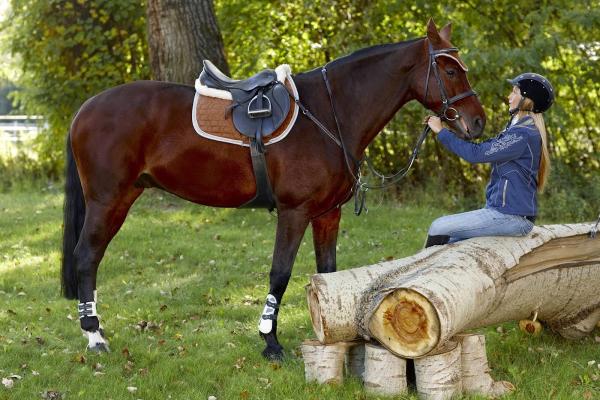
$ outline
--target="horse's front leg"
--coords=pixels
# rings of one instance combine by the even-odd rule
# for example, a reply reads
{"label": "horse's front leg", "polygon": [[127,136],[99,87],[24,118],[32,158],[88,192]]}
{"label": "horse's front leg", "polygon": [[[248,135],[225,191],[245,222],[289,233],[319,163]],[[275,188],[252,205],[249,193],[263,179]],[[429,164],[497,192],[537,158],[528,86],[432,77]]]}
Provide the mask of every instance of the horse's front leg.
{"label": "horse's front leg", "polygon": [[266,347],[262,353],[267,359],[281,359],[283,355],[283,348],[279,343],[277,337],[277,318],[280,304],[290,278],[293,264],[301,241],[309,221],[305,213],[295,210],[289,210],[279,212],[272,266],[270,274],[270,288],[265,307],[259,321],[259,332],[266,342]]}
{"label": "horse's front leg", "polygon": [[313,233],[313,239],[317,265],[317,269],[318,273],[336,272],[336,248],[339,226],[341,215],[341,207],[338,206],[323,215],[316,218],[311,221]]}

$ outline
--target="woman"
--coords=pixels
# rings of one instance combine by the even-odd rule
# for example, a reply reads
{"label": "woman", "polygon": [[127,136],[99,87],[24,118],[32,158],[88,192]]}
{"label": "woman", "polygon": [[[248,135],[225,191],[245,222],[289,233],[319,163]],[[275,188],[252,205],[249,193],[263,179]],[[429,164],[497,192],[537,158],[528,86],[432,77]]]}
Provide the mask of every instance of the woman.
{"label": "woman", "polygon": [[462,140],[442,126],[440,118],[432,116],[428,118],[427,123],[445,148],[471,163],[491,163],[492,168],[491,175],[486,191],[486,206],[482,209],[438,218],[431,225],[425,247],[449,243],[480,236],[525,236],[533,228],[537,213],[537,192],[543,191],[550,169],[550,164],[545,126],[542,113],[550,107],[554,99],[554,91],[549,81],[540,75],[532,73],[524,73],[508,81],[514,86],[508,98],[511,118],[505,129],[496,137],[478,144]]}

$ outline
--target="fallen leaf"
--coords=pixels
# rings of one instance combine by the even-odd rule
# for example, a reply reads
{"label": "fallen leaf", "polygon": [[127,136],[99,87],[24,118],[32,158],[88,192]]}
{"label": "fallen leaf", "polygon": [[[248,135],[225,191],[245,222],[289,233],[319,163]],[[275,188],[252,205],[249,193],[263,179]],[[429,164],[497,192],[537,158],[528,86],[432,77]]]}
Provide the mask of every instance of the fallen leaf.
{"label": "fallen leaf", "polygon": [[249,399],[250,393],[249,394],[248,390],[242,390],[244,391],[240,392],[240,398],[244,400],[245,400]]}
{"label": "fallen leaf", "polygon": [[235,368],[239,370],[241,370],[244,366],[244,365],[246,358],[244,357],[240,358],[239,358],[234,365]]}
{"label": "fallen leaf", "polygon": [[123,348],[122,351],[123,356],[128,359],[130,358],[130,353],[128,349],[129,348]]}
{"label": "fallen leaf", "polygon": [[160,311],[162,312],[166,310],[168,308],[166,304],[165,306],[164,304],[160,307]]}
{"label": "fallen leaf", "polygon": [[127,372],[131,372],[133,370],[134,364],[134,363],[130,361],[126,361],[128,362],[123,366],[123,369]]}
{"label": "fallen leaf", "polygon": [[60,400],[62,399],[62,395],[60,392],[52,390],[48,390],[42,393],[42,398],[48,400]]}
{"label": "fallen leaf", "polygon": [[78,354],[74,356],[73,361],[74,362],[84,364],[86,363],[86,359],[84,355],[82,354]]}
{"label": "fallen leaf", "polygon": [[281,365],[279,363],[275,362],[271,362],[270,365],[271,369],[273,370],[277,370],[281,368]]}
{"label": "fallen leaf", "polygon": [[2,383],[7,389],[11,389],[14,385],[14,381],[12,379],[6,378],[2,378]]}

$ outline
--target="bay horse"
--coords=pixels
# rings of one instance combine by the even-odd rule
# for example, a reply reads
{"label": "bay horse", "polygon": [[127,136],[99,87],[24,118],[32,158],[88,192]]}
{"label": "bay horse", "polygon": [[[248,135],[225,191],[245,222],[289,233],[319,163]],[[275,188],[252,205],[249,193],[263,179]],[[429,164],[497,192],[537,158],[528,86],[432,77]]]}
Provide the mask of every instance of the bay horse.
{"label": "bay horse", "polygon": [[[131,206],[147,187],[156,187],[195,203],[215,207],[238,207],[253,198],[256,188],[249,151],[243,147],[206,139],[195,133],[190,116],[195,89],[189,86],[157,81],[139,81],[111,88],[87,100],[73,119],[67,141],[62,274],[62,291],[66,298],[79,300],[78,308],[81,328],[88,338],[88,349],[109,351],[96,311],[96,278],[99,265],[109,243],[121,227]],[[485,114],[467,79],[466,68],[450,42],[451,24],[439,30],[430,19],[426,37],[364,49],[326,64],[329,80],[324,80],[321,68],[298,74],[293,77],[302,102],[322,124],[335,132],[351,158],[359,161],[368,145],[403,105],[413,99],[435,112],[446,111],[449,99],[454,99],[451,109],[460,116],[450,123],[460,137],[474,138],[481,135],[485,122]],[[267,301],[259,325],[259,332],[267,344],[262,355],[277,360],[284,355],[277,338],[277,315],[301,240],[308,225],[312,225],[317,272],[326,273],[336,271],[336,245],[342,205],[351,197],[355,177],[348,171],[343,151],[308,118],[299,117],[286,139],[270,146],[267,153],[268,173],[276,200],[277,225]]]}

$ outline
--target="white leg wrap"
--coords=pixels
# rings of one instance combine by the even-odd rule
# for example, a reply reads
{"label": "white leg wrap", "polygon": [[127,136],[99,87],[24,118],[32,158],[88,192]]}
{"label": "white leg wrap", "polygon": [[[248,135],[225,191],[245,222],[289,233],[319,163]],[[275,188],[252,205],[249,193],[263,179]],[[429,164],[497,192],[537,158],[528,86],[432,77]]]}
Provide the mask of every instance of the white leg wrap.
{"label": "white leg wrap", "polygon": [[259,331],[264,334],[267,334],[271,332],[273,328],[273,321],[276,317],[277,300],[272,294],[268,294],[266,299],[267,303],[264,308],[261,316],[259,322]]}

